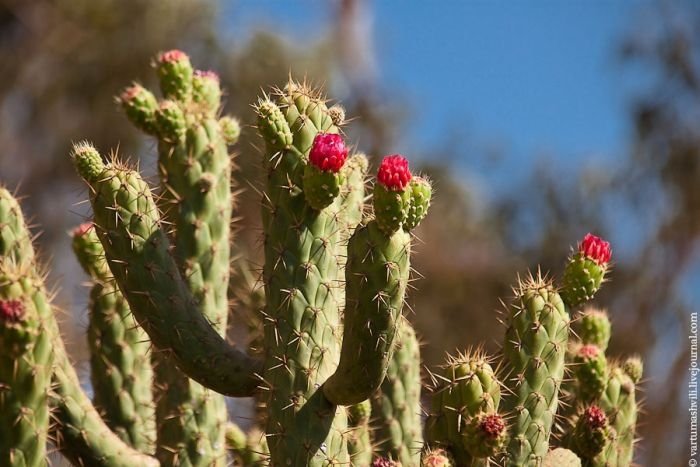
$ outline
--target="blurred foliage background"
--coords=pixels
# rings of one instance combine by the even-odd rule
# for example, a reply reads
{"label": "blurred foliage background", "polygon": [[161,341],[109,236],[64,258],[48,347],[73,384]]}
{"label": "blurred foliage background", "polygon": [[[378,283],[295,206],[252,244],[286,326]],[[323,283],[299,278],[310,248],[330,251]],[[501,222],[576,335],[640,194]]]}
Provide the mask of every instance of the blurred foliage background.
{"label": "blurred foliage background", "polygon": [[[647,361],[646,412],[640,423],[641,446],[636,460],[643,465],[682,465],[688,450],[687,376],[689,315],[700,303],[700,264],[698,252],[700,226],[700,10],[690,3],[672,8],[660,3],[655,26],[610,45],[610,53],[623,66],[644,68],[654,78],[639,91],[627,117],[634,128],[625,154],[610,167],[578,170],[564,178],[535,156],[528,163],[536,167],[521,186],[487,199],[477,198],[464,181],[477,175],[460,173],[450,162],[479,155],[467,154],[463,144],[445,144],[419,155],[425,170],[435,181],[438,190],[432,212],[418,233],[420,240],[415,266],[422,276],[411,295],[411,318],[426,344],[423,356],[428,367],[441,361],[445,352],[486,342],[487,350],[496,352],[503,332],[496,320],[500,297],[507,300],[517,273],[526,274],[527,268],[541,263],[543,271],[559,272],[571,242],[590,230],[624,244],[628,229],[636,229],[636,241],[617,256],[612,282],[596,301],[610,310],[614,327],[612,354],[640,353]],[[411,106],[383,94],[375,84],[372,69],[373,45],[366,34],[373,5],[356,0],[333,1],[330,33],[298,44],[263,27],[241,44],[231,37],[221,19],[222,5],[213,0],[0,0],[0,179],[24,197],[23,206],[35,223],[44,260],[51,265],[50,282],[61,288],[57,301],[66,312],[62,327],[80,368],[85,372],[85,279],[71,255],[67,231],[87,216],[86,193],[66,158],[71,142],[88,137],[104,152],[117,147],[120,154],[138,160],[145,174],[154,174],[155,147],[132,129],[110,98],[133,79],[150,85],[153,75],[147,65],[157,51],[177,47],[188,51],[197,67],[219,70],[226,90],[226,111],[241,118],[245,126],[237,160],[239,186],[244,189],[238,205],[238,244],[242,260],[257,264],[259,225],[258,199],[259,155],[251,105],[266,85],[282,85],[290,74],[325,86],[332,98],[337,89],[352,120],[347,129],[350,141],[361,141],[360,149],[376,158],[393,151],[399,137],[407,141],[401,129]],[[237,14],[235,4],[225,6],[226,14]]]}

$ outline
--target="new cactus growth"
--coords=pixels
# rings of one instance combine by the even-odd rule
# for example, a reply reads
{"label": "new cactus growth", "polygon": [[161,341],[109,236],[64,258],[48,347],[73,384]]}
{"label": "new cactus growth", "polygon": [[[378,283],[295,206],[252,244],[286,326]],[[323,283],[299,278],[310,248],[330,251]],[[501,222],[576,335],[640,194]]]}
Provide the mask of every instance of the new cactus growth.
{"label": "new cactus growth", "polygon": [[[153,189],[138,172],[113,157],[108,161],[89,143],[76,144],[70,154],[75,168],[88,186],[94,218],[74,231],[73,250],[92,282],[89,333],[93,402],[85,393],[67,355],[19,205],[7,190],[0,189],[0,459],[1,465],[44,466],[49,436],[65,458],[79,466],[223,466],[232,458],[247,466],[483,466],[500,463],[525,466],[631,465],[637,412],[635,387],[642,378],[642,361],[633,357],[620,365],[604,359],[611,328],[605,314],[588,313],[580,320],[581,343],[570,339],[571,310],[592,297],[609,271],[610,244],[596,237],[586,235],[567,266],[560,286],[538,275],[520,283],[508,311],[502,365],[478,351],[451,357],[432,377],[433,395],[423,443],[420,400],[420,354],[415,332],[402,314],[411,271],[412,235],[429,210],[433,188],[427,179],[413,174],[406,158],[396,153],[381,160],[370,199],[365,198],[368,158],[350,152],[340,129],[346,114],[340,105],[328,108],[320,93],[294,81],[258,100],[258,130],[265,143],[262,161],[267,176],[262,194],[263,245],[262,292],[250,294],[236,305],[255,309],[248,320],[254,332],[249,353],[226,342],[231,265],[232,164],[228,149],[242,130],[234,117],[219,116],[222,92],[217,74],[194,69],[186,53],[175,50],[160,54],[155,61],[162,99],[137,83],[125,89],[117,99],[133,126],[157,139],[159,186]],[[559,447],[552,433],[565,371],[567,349],[578,349],[568,363],[575,382],[574,416],[561,440],[580,456]],[[259,426],[246,433],[227,419],[224,396],[256,398],[264,409]],[[251,290],[251,274],[238,266],[244,290]]]}

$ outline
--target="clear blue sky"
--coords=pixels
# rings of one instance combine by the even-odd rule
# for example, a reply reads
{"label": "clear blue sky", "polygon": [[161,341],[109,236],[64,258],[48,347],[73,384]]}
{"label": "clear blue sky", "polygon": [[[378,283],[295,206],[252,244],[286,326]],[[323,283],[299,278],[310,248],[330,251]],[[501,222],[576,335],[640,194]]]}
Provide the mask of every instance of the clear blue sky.
{"label": "clear blue sky", "polygon": [[[613,157],[623,151],[628,137],[627,117],[632,88],[641,80],[625,72],[616,57],[616,48],[651,3],[646,1],[521,1],[501,2],[444,0],[437,2],[413,1],[370,1],[374,14],[374,38],[377,49],[381,86],[392,97],[408,103],[413,115],[406,132],[412,137],[410,144],[425,149],[439,145],[447,129],[464,132],[470,139],[469,147],[488,147],[493,145],[508,155],[510,170],[515,170],[533,156],[547,154],[564,167]],[[318,33],[326,32],[334,3],[319,1],[260,1],[244,0],[224,10],[239,38],[258,25],[271,26],[298,41],[313,40]]]}

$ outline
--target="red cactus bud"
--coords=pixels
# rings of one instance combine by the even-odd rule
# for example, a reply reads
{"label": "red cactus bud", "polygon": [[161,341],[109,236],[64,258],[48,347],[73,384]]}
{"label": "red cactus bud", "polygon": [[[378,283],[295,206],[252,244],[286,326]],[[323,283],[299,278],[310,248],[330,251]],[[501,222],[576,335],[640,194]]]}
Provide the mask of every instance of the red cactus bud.
{"label": "red cactus bud", "polygon": [[186,59],[189,57],[182,50],[174,49],[169,51],[163,52],[158,56],[158,61],[161,63],[173,63],[181,61]]}
{"label": "red cactus bud", "polygon": [[337,134],[318,133],[314,139],[309,155],[310,163],[322,171],[337,173],[343,166],[347,158],[348,152],[342,137]]}
{"label": "red cactus bud", "polygon": [[85,222],[74,228],[72,233],[74,237],[81,237],[91,231],[94,226],[95,225],[91,222]]}
{"label": "red cactus bud", "polygon": [[401,191],[406,187],[411,180],[412,176],[408,166],[408,162],[402,155],[397,154],[384,157],[379,168],[377,178],[380,183],[390,190]]}
{"label": "red cactus bud", "polygon": [[611,260],[611,250],[610,243],[588,232],[579,244],[579,252],[586,257],[591,259],[599,265],[605,265]]}
{"label": "red cactus bud", "polygon": [[506,427],[505,422],[501,416],[497,414],[491,414],[484,417],[481,421],[479,425],[479,429],[488,437],[493,439],[497,438],[502,435]]}
{"label": "red cactus bud", "polygon": [[143,87],[140,85],[135,83],[123,90],[119,96],[119,101],[126,103],[130,102],[134,99],[143,91]]}
{"label": "red cactus bud", "polygon": [[215,71],[209,70],[197,70],[194,72],[194,76],[197,77],[201,78],[214,80],[219,83],[220,79],[219,75]]}
{"label": "red cactus bud", "polygon": [[605,427],[607,423],[607,417],[603,410],[599,406],[593,405],[586,408],[582,416],[586,425],[592,429],[597,429]]}
{"label": "red cactus bud", "polygon": [[0,300],[0,321],[13,322],[19,322],[24,315],[25,311],[24,303],[19,300]]}
{"label": "red cactus bud", "polygon": [[578,352],[578,355],[583,358],[590,359],[596,358],[600,354],[600,350],[598,346],[592,344],[588,344],[581,347]]}

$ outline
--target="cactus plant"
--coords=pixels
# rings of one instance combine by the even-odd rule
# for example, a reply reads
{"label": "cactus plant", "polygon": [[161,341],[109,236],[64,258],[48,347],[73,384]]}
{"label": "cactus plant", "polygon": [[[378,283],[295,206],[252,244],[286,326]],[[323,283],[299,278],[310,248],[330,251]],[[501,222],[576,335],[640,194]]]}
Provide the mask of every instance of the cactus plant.
{"label": "cactus plant", "polygon": [[[86,396],[66,352],[27,227],[15,198],[0,188],[0,459],[3,465],[44,465],[49,435],[65,457],[77,465],[116,466],[225,465],[230,458],[247,466],[401,465],[405,466],[564,465],[630,465],[638,407],[634,391],[642,376],[642,361],[634,357],[618,365],[603,356],[611,333],[606,317],[590,313],[581,320],[581,343],[568,330],[578,306],[590,299],[605,280],[611,256],[609,243],[589,234],[570,259],[559,287],[539,274],[519,283],[508,307],[502,364],[480,350],[457,354],[432,375],[432,402],[422,442],[419,347],[414,330],[402,314],[411,270],[412,235],[429,210],[433,186],[426,178],[413,174],[405,157],[395,154],[382,159],[370,197],[364,194],[369,161],[363,154],[351,154],[341,130],[346,115],[341,106],[328,107],[319,92],[294,81],[262,97],[256,106],[259,133],[264,141],[262,164],[267,174],[262,196],[263,244],[262,293],[239,302],[260,312],[248,314],[252,328],[261,327],[249,353],[229,345],[225,338],[229,309],[232,204],[230,146],[241,131],[235,118],[219,116],[222,91],[216,73],[194,70],[185,53],[175,50],[160,54],[155,61],[162,100],[137,83],[125,89],[117,100],[135,127],[158,140],[159,187],[153,189],[135,170],[115,157],[106,160],[90,143],[76,143],[70,155],[78,173],[88,185],[94,219],[74,231],[73,246],[78,259],[92,281],[89,328],[93,401]],[[264,402],[260,425],[247,433],[227,419],[224,396],[254,397]],[[575,413],[560,444],[551,436],[567,365],[573,376]],[[238,267],[245,290],[254,280],[245,268]]]}

